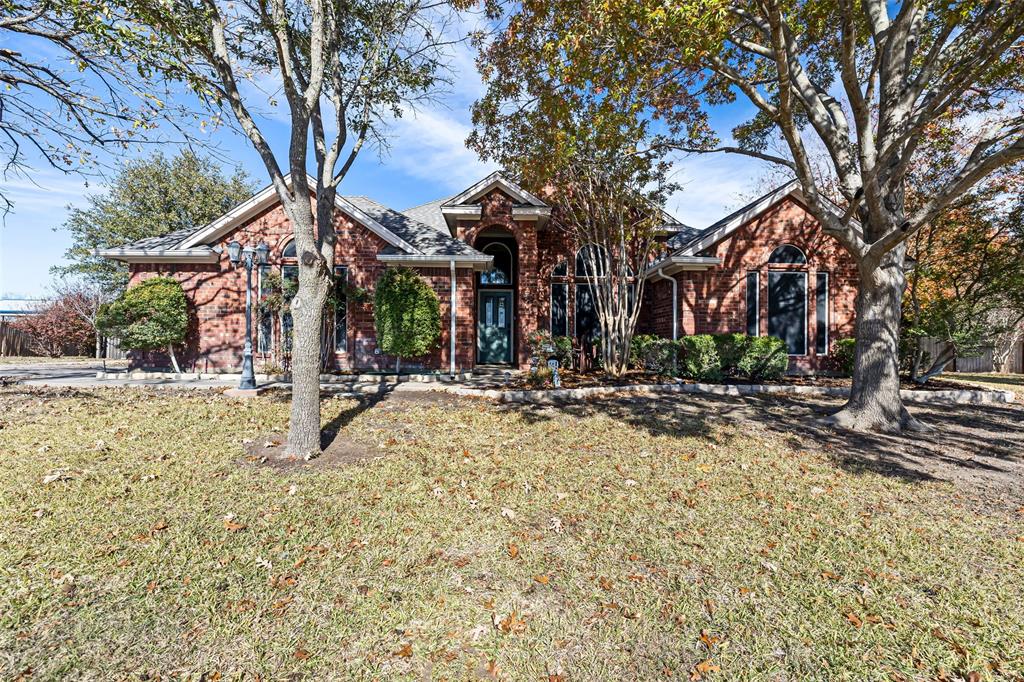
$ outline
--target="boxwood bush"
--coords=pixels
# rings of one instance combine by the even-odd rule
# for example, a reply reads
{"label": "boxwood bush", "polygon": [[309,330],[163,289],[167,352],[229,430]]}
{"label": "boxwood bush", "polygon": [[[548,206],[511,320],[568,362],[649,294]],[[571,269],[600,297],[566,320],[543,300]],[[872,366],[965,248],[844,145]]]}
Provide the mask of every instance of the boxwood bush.
{"label": "boxwood bush", "polygon": [[738,375],[739,364],[749,347],[750,339],[746,334],[738,333],[726,333],[713,335],[716,348],[720,359],[722,375],[726,377],[734,377]]}
{"label": "boxwood bush", "polygon": [[680,340],[680,352],[679,375],[685,378],[701,381],[718,381],[722,379],[721,362],[714,339],[711,335],[695,335],[685,337]]}
{"label": "boxwood bush", "polygon": [[635,335],[632,341],[630,353],[631,364],[634,368],[654,372],[666,376],[675,376],[678,372],[678,361],[680,346],[679,342],[653,335]]}
{"label": "boxwood bush", "polygon": [[742,376],[752,381],[777,380],[783,377],[788,368],[789,360],[785,343],[780,339],[770,336],[751,337],[737,367],[738,373]]}
{"label": "boxwood bush", "polygon": [[854,367],[856,338],[843,338],[836,341],[834,344],[832,359],[836,370],[844,376],[852,376]]}

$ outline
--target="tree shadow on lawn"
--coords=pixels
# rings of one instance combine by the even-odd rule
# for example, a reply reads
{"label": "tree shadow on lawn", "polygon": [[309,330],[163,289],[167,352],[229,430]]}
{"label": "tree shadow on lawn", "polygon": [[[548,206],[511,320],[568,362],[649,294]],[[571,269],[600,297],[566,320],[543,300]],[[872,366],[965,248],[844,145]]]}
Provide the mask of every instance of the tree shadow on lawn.
{"label": "tree shadow on lawn", "polygon": [[938,480],[952,482],[974,493],[995,493],[1011,499],[1024,499],[1024,408],[1014,405],[911,404],[909,409],[933,430],[899,436],[838,430],[821,423],[821,419],[839,409],[842,401],[807,397],[762,394],[745,398],[686,394],[668,394],[656,396],[625,396],[543,406],[505,406],[520,412],[529,421],[543,421],[557,412],[579,418],[599,413],[655,435],[693,436],[711,439],[714,423],[728,423],[741,427],[714,435],[716,442],[758,432],[779,435],[792,449],[808,449],[821,453],[846,470],[856,473],[873,472],[910,481]]}
{"label": "tree shadow on lawn", "polygon": [[[345,430],[358,416],[372,409],[401,409],[401,403],[416,402],[439,402],[452,403],[454,397],[447,394],[434,392],[395,392],[396,384],[382,383],[371,392],[360,392],[353,394],[343,387],[321,390],[321,399],[334,397],[341,393],[346,398],[356,401],[354,405],[338,412],[321,425],[320,456],[310,461],[284,454],[285,438],[278,434],[270,438],[275,444],[271,446],[264,445],[266,438],[261,438],[245,449],[251,458],[266,458],[264,464],[285,472],[357,464],[385,455],[386,451],[374,443],[366,443],[352,438]],[[269,392],[265,397],[276,402],[290,403],[291,393],[286,388]],[[407,427],[403,420],[393,420],[396,434]]]}

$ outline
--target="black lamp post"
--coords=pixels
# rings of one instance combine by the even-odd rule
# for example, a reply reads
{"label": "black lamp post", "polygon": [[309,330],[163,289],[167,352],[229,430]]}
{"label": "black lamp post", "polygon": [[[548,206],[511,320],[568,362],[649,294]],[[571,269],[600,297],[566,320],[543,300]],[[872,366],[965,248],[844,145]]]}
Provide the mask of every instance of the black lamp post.
{"label": "black lamp post", "polygon": [[268,262],[269,248],[266,244],[261,243],[254,248],[248,245],[243,247],[238,241],[234,240],[228,244],[229,261],[237,267],[243,260],[246,268],[246,326],[243,356],[242,372],[239,386],[239,390],[252,390],[256,388],[252,356],[251,292],[252,284],[252,271],[254,263],[264,265]]}

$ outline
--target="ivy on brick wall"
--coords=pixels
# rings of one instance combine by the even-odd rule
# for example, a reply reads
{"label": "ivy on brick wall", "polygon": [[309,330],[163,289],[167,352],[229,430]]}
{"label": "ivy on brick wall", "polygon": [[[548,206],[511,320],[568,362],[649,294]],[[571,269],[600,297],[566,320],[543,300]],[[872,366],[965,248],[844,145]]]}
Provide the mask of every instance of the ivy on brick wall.
{"label": "ivy on brick wall", "polygon": [[382,353],[396,356],[396,372],[400,370],[401,358],[421,357],[437,346],[441,334],[440,303],[436,293],[422,277],[411,268],[388,268],[377,282],[374,298],[374,317],[378,347]]}

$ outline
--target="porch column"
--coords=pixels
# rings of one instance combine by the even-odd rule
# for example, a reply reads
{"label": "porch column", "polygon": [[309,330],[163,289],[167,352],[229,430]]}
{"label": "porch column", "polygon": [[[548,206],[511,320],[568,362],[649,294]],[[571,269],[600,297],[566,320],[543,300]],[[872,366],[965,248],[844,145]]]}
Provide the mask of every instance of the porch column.
{"label": "porch column", "polygon": [[456,273],[456,262],[453,258],[450,262],[450,374],[454,379],[456,372],[456,319],[457,297],[456,284],[457,280]]}

